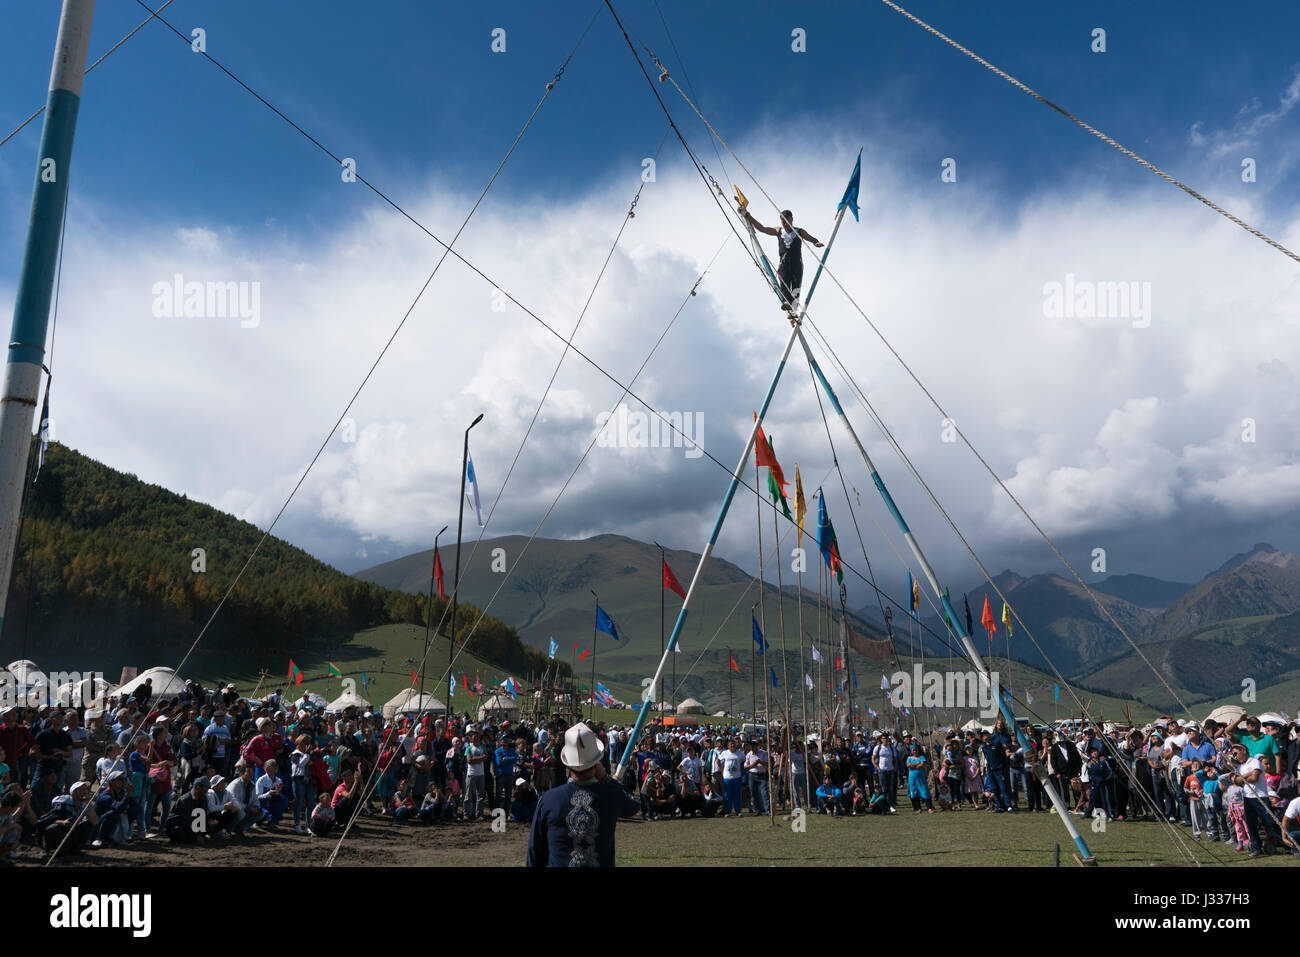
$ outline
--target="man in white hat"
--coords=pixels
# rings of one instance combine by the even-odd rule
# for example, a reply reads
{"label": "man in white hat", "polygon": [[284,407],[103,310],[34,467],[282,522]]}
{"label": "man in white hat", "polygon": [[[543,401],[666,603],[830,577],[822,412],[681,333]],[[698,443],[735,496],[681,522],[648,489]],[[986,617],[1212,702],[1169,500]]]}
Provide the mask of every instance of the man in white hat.
{"label": "man in white hat", "polygon": [[566,730],[561,760],[567,771],[568,781],[562,786],[550,789],[539,799],[533,819],[526,860],[529,867],[613,867],[615,862],[615,826],[618,818],[636,815],[641,808],[637,799],[608,776],[602,761],[604,746],[589,726],[580,723]]}

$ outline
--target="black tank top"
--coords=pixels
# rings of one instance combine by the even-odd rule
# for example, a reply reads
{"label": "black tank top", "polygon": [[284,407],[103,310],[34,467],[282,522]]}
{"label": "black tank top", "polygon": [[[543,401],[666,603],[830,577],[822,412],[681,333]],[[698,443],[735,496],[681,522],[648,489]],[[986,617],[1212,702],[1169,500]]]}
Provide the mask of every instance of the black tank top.
{"label": "black tank top", "polygon": [[794,230],[788,231],[778,226],[779,269],[789,270],[793,269],[802,270],[802,240],[798,232]]}

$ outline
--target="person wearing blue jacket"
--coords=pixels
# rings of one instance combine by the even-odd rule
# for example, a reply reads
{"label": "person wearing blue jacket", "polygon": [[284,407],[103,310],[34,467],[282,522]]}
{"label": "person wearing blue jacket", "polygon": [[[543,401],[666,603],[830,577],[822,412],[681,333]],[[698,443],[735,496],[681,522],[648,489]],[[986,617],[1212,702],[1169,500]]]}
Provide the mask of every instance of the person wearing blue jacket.
{"label": "person wearing blue jacket", "polygon": [[133,794],[124,771],[116,769],[107,776],[107,788],[101,791],[94,804],[94,808],[99,820],[96,840],[91,845],[98,848],[107,842],[120,846],[125,844],[131,833],[131,822],[137,813],[138,803]]}

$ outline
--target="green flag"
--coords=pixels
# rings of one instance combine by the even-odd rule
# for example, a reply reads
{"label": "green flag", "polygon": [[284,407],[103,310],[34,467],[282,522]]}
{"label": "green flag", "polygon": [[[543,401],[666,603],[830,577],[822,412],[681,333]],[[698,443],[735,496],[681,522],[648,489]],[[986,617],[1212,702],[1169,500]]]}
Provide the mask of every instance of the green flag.
{"label": "green flag", "polygon": [[342,673],[333,662],[328,662],[328,675],[342,677]]}

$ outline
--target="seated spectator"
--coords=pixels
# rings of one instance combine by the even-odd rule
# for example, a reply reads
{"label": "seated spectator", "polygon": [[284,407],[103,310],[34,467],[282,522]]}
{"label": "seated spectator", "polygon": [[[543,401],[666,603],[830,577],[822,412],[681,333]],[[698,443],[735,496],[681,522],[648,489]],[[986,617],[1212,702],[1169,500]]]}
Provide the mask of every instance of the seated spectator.
{"label": "seated spectator", "polygon": [[98,816],[92,806],[88,806],[90,787],[86,782],[78,781],[72,785],[69,794],[55,797],[51,811],[36,821],[35,832],[37,841],[47,853],[51,853],[62,845],[62,853],[78,853],[92,839],[98,826]]}
{"label": "seated spectator", "polygon": [[24,829],[24,819],[30,816],[31,812],[28,795],[17,788],[8,788],[0,799],[0,859],[7,861],[21,857],[17,848]]}
{"label": "seated spectator", "polygon": [[188,844],[207,843],[211,835],[207,804],[207,797],[210,787],[210,781],[205,777],[200,776],[195,780],[191,789],[183,794],[173,805],[170,813],[162,825],[169,839],[174,842]]}
{"label": "seated spectator", "polygon": [[326,837],[333,828],[336,816],[335,808],[331,806],[331,794],[327,792],[321,792],[318,798],[317,805],[313,808],[309,823],[309,832],[314,837]]}
{"label": "seated spectator", "polygon": [[256,797],[259,805],[266,814],[266,826],[272,830],[278,829],[279,823],[288,806],[285,782],[279,774],[278,762],[274,759],[267,759],[261,767],[262,774],[257,777],[254,783]]}
{"label": "seated spectator", "polygon": [[817,800],[818,813],[825,814],[845,814],[841,798],[841,793],[828,778],[814,793]]}
{"label": "seated spectator", "polygon": [[706,780],[701,786],[703,803],[701,809],[702,817],[711,818],[718,814],[723,806],[723,797],[714,790],[710,781]]}
{"label": "seated spectator", "polygon": [[869,803],[869,812],[872,814],[886,814],[889,810],[888,801],[879,784],[873,785]]}
{"label": "seated spectator", "polygon": [[697,777],[688,770],[680,772],[678,807],[682,816],[696,817],[704,811],[704,800],[700,786],[697,782]]}
{"label": "seated spectator", "polygon": [[126,772],[119,769],[109,773],[106,787],[102,789],[94,804],[99,820],[96,839],[91,844],[97,848],[107,841],[116,846],[124,846],[131,835],[132,822],[138,815],[138,802],[132,786],[128,781]]}
{"label": "seated spectator", "polygon": [[454,819],[455,815],[454,803],[450,799],[448,793],[433,783],[429,787],[423,799],[418,816],[420,821],[425,824],[438,823]]}
{"label": "seated spectator", "polygon": [[416,808],[407,778],[401,778],[397,783],[397,787],[390,801],[391,818],[395,822],[407,820],[416,815]]}
{"label": "seated spectator", "polygon": [[209,829],[209,833],[224,839],[228,838],[236,831],[236,826],[240,821],[241,813],[244,809],[236,807],[230,796],[226,780],[223,776],[214,774],[210,779],[210,785],[206,798]]}

